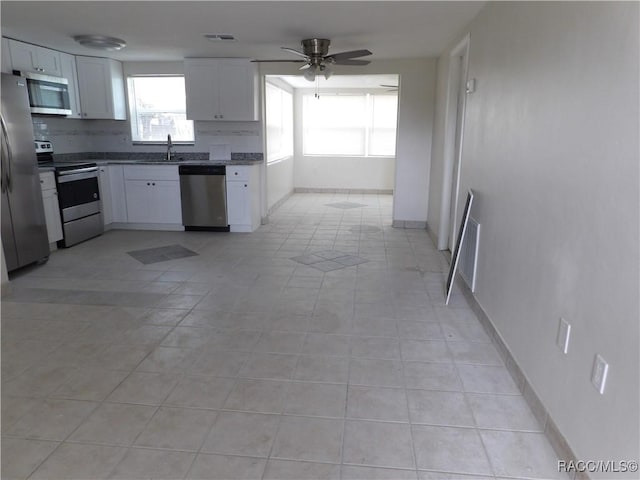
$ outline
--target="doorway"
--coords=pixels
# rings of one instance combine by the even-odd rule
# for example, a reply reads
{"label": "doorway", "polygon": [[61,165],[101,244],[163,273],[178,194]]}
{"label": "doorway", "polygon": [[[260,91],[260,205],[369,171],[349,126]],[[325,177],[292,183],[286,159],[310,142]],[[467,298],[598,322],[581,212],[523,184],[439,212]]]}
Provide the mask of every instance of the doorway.
{"label": "doorway", "polygon": [[[298,75],[265,75],[265,102],[266,186],[267,207],[270,214],[292,194],[311,194],[338,195],[342,200],[351,198],[351,203],[361,203],[357,195],[374,195],[392,197],[395,184],[395,162],[399,92],[401,88],[399,74],[369,74],[365,75],[335,75],[328,79],[320,77],[313,83]],[[285,142],[293,147],[284,155],[275,146],[284,146],[284,116],[290,120],[293,133]],[[279,108],[280,103],[268,101],[279,92],[282,98],[292,98],[288,108]]]}

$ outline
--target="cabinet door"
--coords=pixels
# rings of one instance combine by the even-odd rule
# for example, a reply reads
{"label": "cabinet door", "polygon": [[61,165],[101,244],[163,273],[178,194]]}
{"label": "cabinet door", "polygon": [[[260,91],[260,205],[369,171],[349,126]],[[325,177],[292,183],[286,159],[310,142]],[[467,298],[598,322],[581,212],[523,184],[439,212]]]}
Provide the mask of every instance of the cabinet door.
{"label": "cabinet door", "polygon": [[129,223],[156,223],[153,220],[157,214],[157,206],[153,205],[152,190],[151,182],[143,180],[127,180],[125,183],[125,188],[127,212],[127,218]]}
{"label": "cabinet door", "polygon": [[92,119],[107,119],[113,117],[113,110],[111,100],[109,76],[109,70],[108,65],[99,58],[87,57],[76,57],[76,61],[78,77],[78,83],[80,94],[80,99],[82,106],[82,114],[83,118]]}
{"label": "cabinet door", "polygon": [[151,180],[152,198],[152,208],[150,212],[150,218],[146,222],[153,223],[182,224],[182,214],[181,207],[180,186],[179,181],[157,180]]}
{"label": "cabinet door", "polygon": [[60,52],[42,47],[36,47],[36,51],[38,66],[42,70],[44,74],[55,76],[62,76],[61,61]]}
{"label": "cabinet door", "polygon": [[67,118],[81,118],[81,111],[80,98],[78,86],[77,75],[76,61],[74,56],[66,53],[61,53],[60,56],[62,77],[66,78],[68,81],[68,88],[70,104],[70,108],[72,112]]}
{"label": "cabinet door", "polygon": [[44,210],[49,243],[54,243],[63,238],[63,236],[57,191],[56,189],[48,189],[42,191]]}
{"label": "cabinet door", "polygon": [[246,121],[257,120],[257,110],[255,107],[255,86],[254,79],[255,66],[247,60],[241,59],[232,59],[226,60],[222,59],[217,62],[217,77],[219,104],[218,119],[232,121]]}
{"label": "cabinet door", "polygon": [[60,62],[60,52],[42,47],[13,40],[9,40],[9,47],[11,55],[12,67],[15,70],[36,72],[48,75],[58,76],[62,76]]}
{"label": "cabinet door", "polygon": [[9,40],[9,45],[13,70],[45,73],[38,69],[37,51],[34,45],[32,45],[13,40]]}
{"label": "cabinet door", "polygon": [[227,209],[228,223],[230,226],[237,225],[251,225],[250,212],[249,208],[250,204],[248,196],[249,192],[248,184],[244,182],[228,181],[226,185],[227,187]]}
{"label": "cabinet door", "polygon": [[126,120],[126,115],[123,74],[121,63],[111,59],[77,56],[76,62],[80,100],[82,107],[82,118],[89,119],[103,119]]}
{"label": "cabinet door", "polygon": [[216,85],[216,72],[214,63],[209,59],[186,59],[184,62],[186,98],[186,118],[192,120],[212,120],[217,119],[218,103],[218,95]]}
{"label": "cabinet door", "polygon": [[110,188],[112,223],[124,223],[128,221],[127,212],[126,196],[124,180],[124,169],[123,165],[109,165],[105,167],[107,169]]}
{"label": "cabinet door", "polygon": [[9,40],[2,36],[1,41],[1,53],[0,57],[1,63],[1,73],[7,73],[11,74],[13,69],[12,65],[10,52],[9,47]]}
{"label": "cabinet door", "polygon": [[109,171],[107,166],[99,167],[99,186],[101,202],[101,206],[103,217],[103,222],[105,226],[111,224],[113,221],[111,194],[111,189],[109,175]]}

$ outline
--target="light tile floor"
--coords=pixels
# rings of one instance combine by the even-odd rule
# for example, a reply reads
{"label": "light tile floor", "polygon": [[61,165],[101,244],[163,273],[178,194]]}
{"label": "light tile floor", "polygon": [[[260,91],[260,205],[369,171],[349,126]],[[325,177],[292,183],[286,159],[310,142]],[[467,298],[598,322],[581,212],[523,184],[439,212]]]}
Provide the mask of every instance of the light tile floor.
{"label": "light tile floor", "polygon": [[[2,296],[2,478],[243,479],[412,479],[559,478],[555,455],[485,332],[459,292],[454,292],[451,306],[444,307],[443,286],[447,264],[424,231],[390,228],[392,197],[379,195],[299,194],[288,199],[271,217],[271,222],[252,234],[181,232],[111,231],[98,238],[52,254],[48,263],[19,274]],[[363,258],[367,262],[325,272],[290,259],[330,250]],[[178,245],[198,253],[194,256],[143,265],[125,252]],[[331,208],[331,204],[363,206],[350,208]]]}

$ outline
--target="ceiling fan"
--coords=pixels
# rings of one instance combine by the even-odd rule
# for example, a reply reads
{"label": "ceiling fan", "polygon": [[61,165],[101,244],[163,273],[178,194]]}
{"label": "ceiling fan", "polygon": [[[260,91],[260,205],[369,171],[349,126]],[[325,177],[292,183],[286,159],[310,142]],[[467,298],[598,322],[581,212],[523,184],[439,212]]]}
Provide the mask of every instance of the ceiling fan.
{"label": "ceiling fan", "polygon": [[326,79],[330,77],[332,73],[329,65],[343,65],[360,66],[370,64],[369,60],[360,60],[355,58],[371,55],[370,51],[365,49],[359,50],[347,51],[329,55],[328,53],[330,40],[326,39],[313,38],[301,40],[302,52],[288,47],[280,47],[284,50],[304,58],[304,60],[252,60],[255,62],[283,62],[306,63],[299,70],[305,70],[303,77],[312,82],[315,78],[316,74],[323,74]]}

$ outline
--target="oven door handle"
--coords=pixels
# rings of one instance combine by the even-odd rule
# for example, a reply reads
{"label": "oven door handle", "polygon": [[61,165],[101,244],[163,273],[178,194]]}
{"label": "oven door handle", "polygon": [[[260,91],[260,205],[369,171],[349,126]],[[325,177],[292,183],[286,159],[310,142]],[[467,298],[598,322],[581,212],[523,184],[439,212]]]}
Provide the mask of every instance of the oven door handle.
{"label": "oven door handle", "polygon": [[93,167],[88,167],[71,170],[59,171],[58,174],[59,176],[70,175],[87,172],[97,172],[98,168],[96,165],[95,167],[91,166]]}
{"label": "oven door handle", "polygon": [[97,167],[89,167],[91,168],[77,169],[79,170],[60,172],[58,174],[57,183],[65,183],[80,180],[98,177]]}

